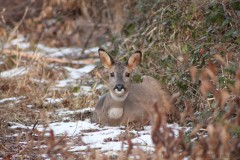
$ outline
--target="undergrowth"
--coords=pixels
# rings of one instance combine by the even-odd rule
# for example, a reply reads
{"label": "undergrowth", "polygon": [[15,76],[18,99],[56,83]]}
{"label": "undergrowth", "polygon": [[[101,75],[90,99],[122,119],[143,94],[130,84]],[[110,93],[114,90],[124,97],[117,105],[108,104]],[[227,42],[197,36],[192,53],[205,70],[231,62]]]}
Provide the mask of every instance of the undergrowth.
{"label": "undergrowth", "polygon": [[[157,1],[153,0],[150,5],[149,1],[142,0],[135,3],[137,7],[128,14],[134,13],[134,20],[128,21],[125,26],[124,31],[126,38],[120,48],[128,53],[138,49],[144,50],[144,56],[141,71],[144,74],[149,74],[156,78],[162,83],[169,88],[172,93],[181,92],[175,104],[178,115],[173,121],[189,126],[194,127],[190,136],[198,134],[196,141],[186,140],[182,134],[176,139],[167,137],[170,131],[166,130],[167,133],[160,133],[159,128],[164,126],[166,122],[162,122],[163,115],[156,115],[156,121],[153,126],[153,140],[156,146],[156,155],[160,155],[167,159],[173,159],[182,158],[188,156],[192,158],[233,158],[239,157],[238,148],[239,141],[240,79],[240,67],[239,63],[240,57],[240,26],[239,22],[240,8],[240,3],[237,1],[173,1]],[[204,128],[204,133],[199,130]],[[204,137],[205,133],[209,136]]]}
{"label": "undergrowth", "polygon": [[[143,50],[143,62],[139,70],[140,74],[133,78],[139,81],[139,75],[150,75],[156,78],[173,93],[180,93],[173,107],[174,115],[171,121],[185,126],[190,126],[192,130],[184,133],[180,132],[176,138],[173,131],[166,127],[167,117],[158,111],[157,106],[153,106],[152,140],[155,146],[154,154],[143,153],[140,149],[133,148],[130,137],[128,137],[128,150],[120,152],[118,157],[110,157],[101,153],[97,150],[88,150],[88,155],[79,158],[92,159],[123,159],[140,157],[140,159],[182,159],[186,157],[190,159],[224,159],[236,159],[240,157],[240,55],[240,2],[236,0],[230,1],[199,1],[139,0],[137,1],[120,1],[126,3],[125,10],[127,15],[120,39],[115,33],[111,38],[105,36],[103,42],[112,38],[112,43],[118,47],[112,47],[112,53],[125,53],[125,56],[136,50]],[[10,122],[18,122],[27,125],[41,123],[47,126],[51,117],[46,116],[45,112],[60,108],[78,109],[84,106],[93,106],[98,95],[103,94],[95,89],[95,84],[90,84],[97,95],[74,98],[73,93],[78,91],[79,86],[70,87],[63,91],[51,90],[56,81],[62,79],[66,76],[63,70],[53,67],[50,62],[28,61],[24,57],[4,54],[0,59],[4,63],[0,64],[0,72],[17,67],[31,66],[28,74],[15,78],[0,78],[0,99],[23,96],[24,99],[16,103],[14,107],[7,102],[1,103],[0,112],[0,151],[0,156],[10,159],[15,156],[20,158],[41,159],[37,154],[44,154],[53,159],[64,157],[63,159],[78,159],[79,157],[67,151],[69,147],[67,136],[55,137],[53,131],[47,131],[39,132],[34,127],[23,131],[17,138],[4,136],[13,131],[8,129]],[[56,1],[48,2],[44,1],[41,12],[36,12],[34,19],[27,16],[21,27],[16,29],[21,33],[27,34],[36,28],[35,33],[30,36],[35,41],[40,41],[39,37],[48,39],[44,42],[54,46],[79,44],[79,24],[74,26],[77,21],[75,17],[88,14],[81,12],[82,3],[74,1],[63,3]],[[87,4],[87,10],[93,20],[98,20],[98,13],[104,15],[96,26],[100,26],[108,22],[109,15],[114,14],[113,9],[102,1],[92,1]],[[15,34],[14,28],[12,32],[2,19],[0,28],[1,46],[8,42],[8,38]],[[48,97],[64,98],[63,102],[52,105],[46,105],[43,100]],[[103,32],[109,34],[111,24],[106,26]],[[47,80],[49,83],[40,83],[35,80]],[[96,13],[93,7],[103,9]],[[58,20],[49,23],[54,16]],[[42,31],[49,31],[45,37]],[[50,134],[49,138],[44,136],[46,132]],[[65,37],[61,37],[62,30]],[[19,142],[26,141],[25,145]],[[33,109],[42,111],[38,113]],[[45,144],[45,148],[39,147]],[[25,107],[30,104],[34,106]],[[103,44],[99,42],[93,44]],[[83,143],[80,139],[78,143]],[[63,18],[67,19],[66,23]]]}

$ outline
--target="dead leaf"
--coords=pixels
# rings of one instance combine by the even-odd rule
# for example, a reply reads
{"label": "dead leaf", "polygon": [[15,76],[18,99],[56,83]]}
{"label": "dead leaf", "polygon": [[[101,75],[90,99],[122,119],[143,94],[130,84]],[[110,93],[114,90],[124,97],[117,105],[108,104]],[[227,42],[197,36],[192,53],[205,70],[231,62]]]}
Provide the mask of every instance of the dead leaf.
{"label": "dead leaf", "polygon": [[201,81],[201,84],[200,89],[201,93],[205,96],[211,91],[212,91],[212,87],[213,89],[211,82],[208,80],[205,80]]}
{"label": "dead leaf", "polygon": [[218,106],[223,107],[229,98],[229,94],[226,90],[222,90],[218,91],[217,90],[214,92],[214,96],[215,100],[216,101]]}
{"label": "dead leaf", "polygon": [[206,71],[210,78],[216,83],[218,81],[217,76],[217,70],[215,65],[214,65],[211,61],[206,69]]}
{"label": "dead leaf", "polygon": [[205,54],[205,49],[202,47],[200,50],[200,54],[203,55]]}
{"label": "dead leaf", "polygon": [[225,66],[227,66],[227,64],[225,60],[220,56],[222,55],[216,54],[214,56],[217,61]]}
{"label": "dead leaf", "polygon": [[196,66],[191,66],[190,69],[189,69],[192,82],[195,83],[196,81],[196,76],[197,70]]}

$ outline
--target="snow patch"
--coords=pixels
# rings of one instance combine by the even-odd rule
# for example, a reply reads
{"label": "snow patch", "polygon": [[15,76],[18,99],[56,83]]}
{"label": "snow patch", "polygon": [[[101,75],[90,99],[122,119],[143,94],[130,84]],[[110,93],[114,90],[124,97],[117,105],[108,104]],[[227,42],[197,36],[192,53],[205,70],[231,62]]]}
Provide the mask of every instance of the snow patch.
{"label": "snow patch", "polygon": [[81,109],[77,110],[72,110],[74,111],[67,109],[60,109],[56,110],[55,114],[59,116],[65,116],[73,114],[83,113],[88,112],[92,112],[96,109],[92,107],[88,107],[86,108]]}
{"label": "snow patch", "polygon": [[29,42],[25,42],[26,40],[24,36],[20,35],[19,34],[17,38],[12,40],[10,43],[11,45],[15,45],[16,46],[20,49],[26,49],[30,47],[30,43]]}
{"label": "snow patch", "polygon": [[0,73],[0,77],[4,78],[8,78],[12,77],[19,76],[26,74],[28,71],[29,70],[25,67],[16,67],[18,68],[14,68],[10,70],[4,71]]}
{"label": "snow patch", "polygon": [[86,49],[84,52],[85,54],[96,53],[98,52],[99,47],[93,47],[95,48]]}
{"label": "snow patch", "polygon": [[9,122],[9,126],[10,125],[12,126],[9,128],[14,129],[28,129],[30,128],[22,124],[14,122]]}
{"label": "snow patch", "polygon": [[[60,122],[50,123],[48,127],[48,129],[52,129],[53,130],[55,135],[60,135],[75,136],[81,133],[81,131],[85,130],[94,129],[99,129],[99,127],[95,124],[88,122],[90,121],[85,120],[85,121],[67,122]],[[46,128],[42,126],[38,126],[37,130],[42,131]]]}
{"label": "snow patch", "polygon": [[22,99],[26,98],[23,96],[19,96],[21,97],[17,97],[5,98],[0,100],[0,104],[3,103],[10,101],[17,101],[21,99]]}
{"label": "snow patch", "polygon": [[69,77],[73,79],[78,79],[83,75],[92,71],[95,67],[95,65],[87,65],[82,68],[77,69],[69,67],[64,67],[68,72]]}
{"label": "snow patch", "polygon": [[61,98],[46,98],[44,103],[47,104],[53,104],[58,103],[64,100]]}
{"label": "snow patch", "polygon": [[[69,137],[76,137],[80,136],[84,144],[76,146],[72,146],[69,151],[75,152],[93,148],[98,149],[103,152],[119,151],[123,149],[126,150],[128,146],[126,140],[121,141],[118,137],[126,132],[124,127],[114,127],[108,126],[100,127],[98,124],[92,123],[87,118],[83,121],[80,120],[75,122],[58,122],[50,123],[47,128],[42,125],[37,126],[36,129],[40,131],[44,131],[46,129],[47,132],[44,135],[49,136],[48,130],[53,130],[55,135],[58,136],[65,135]],[[128,131],[136,136],[136,137],[131,140],[135,148],[138,147],[146,151],[151,152],[154,150],[154,145],[151,138],[151,126],[145,126],[143,130],[139,131],[133,130]],[[62,110],[57,110],[56,113],[58,115],[65,115],[82,112],[83,113],[87,111],[93,111],[94,108],[87,108],[74,111]],[[179,136],[175,133],[177,133],[181,130],[186,131],[187,128],[183,128],[176,124],[169,124],[166,126],[174,130],[174,136]],[[12,125],[11,128],[32,128],[32,126],[27,127],[23,125],[13,123],[13,127]],[[53,114],[55,113],[50,113]]]}
{"label": "snow patch", "polygon": [[54,89],[66,87],[69,85],[72,85],[76,83],[76,80],[70,79],[64,79],[66,80],[61,80],[57,82],[57,84],[52,88]]}

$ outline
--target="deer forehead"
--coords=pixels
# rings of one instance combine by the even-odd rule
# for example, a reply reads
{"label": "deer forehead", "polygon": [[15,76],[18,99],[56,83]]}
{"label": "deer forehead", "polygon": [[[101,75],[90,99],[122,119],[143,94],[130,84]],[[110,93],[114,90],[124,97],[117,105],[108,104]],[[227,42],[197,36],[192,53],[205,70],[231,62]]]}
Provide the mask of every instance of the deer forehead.
{"label": "deer forehead", "polygon": [[112,67],[112,71],[116,72],[117,73],[122,73],[126,71],[130,71],[129,70],[126,64],[126,63],[119,61],[115,63],[113,69]]}
{"label": "deer forehead", "polygon": [[115,69],[124,70],[126,65],[122,62],[119,61],[114,64]]}

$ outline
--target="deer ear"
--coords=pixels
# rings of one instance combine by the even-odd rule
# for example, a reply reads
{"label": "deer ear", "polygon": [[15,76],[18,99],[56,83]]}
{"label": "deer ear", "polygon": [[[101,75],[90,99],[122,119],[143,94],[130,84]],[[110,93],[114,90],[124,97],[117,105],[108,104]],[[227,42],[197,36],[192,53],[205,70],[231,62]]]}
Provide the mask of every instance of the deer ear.
{"label": "deer ear", "polygon": [[113,57],[106,52],[105,50],[101,49],[99,49],[98,52],[101,62],[105,68],[109,69],[113,66],[114,62]]}
{"label": "deer ear", "polygon": [[127,64],[129,69],[132,70],[136,68],[141,61],[142,56],[142,52],[140,51],[136,51],[135,53],[134,51],[134,55],[133,53],[128,60]]}

